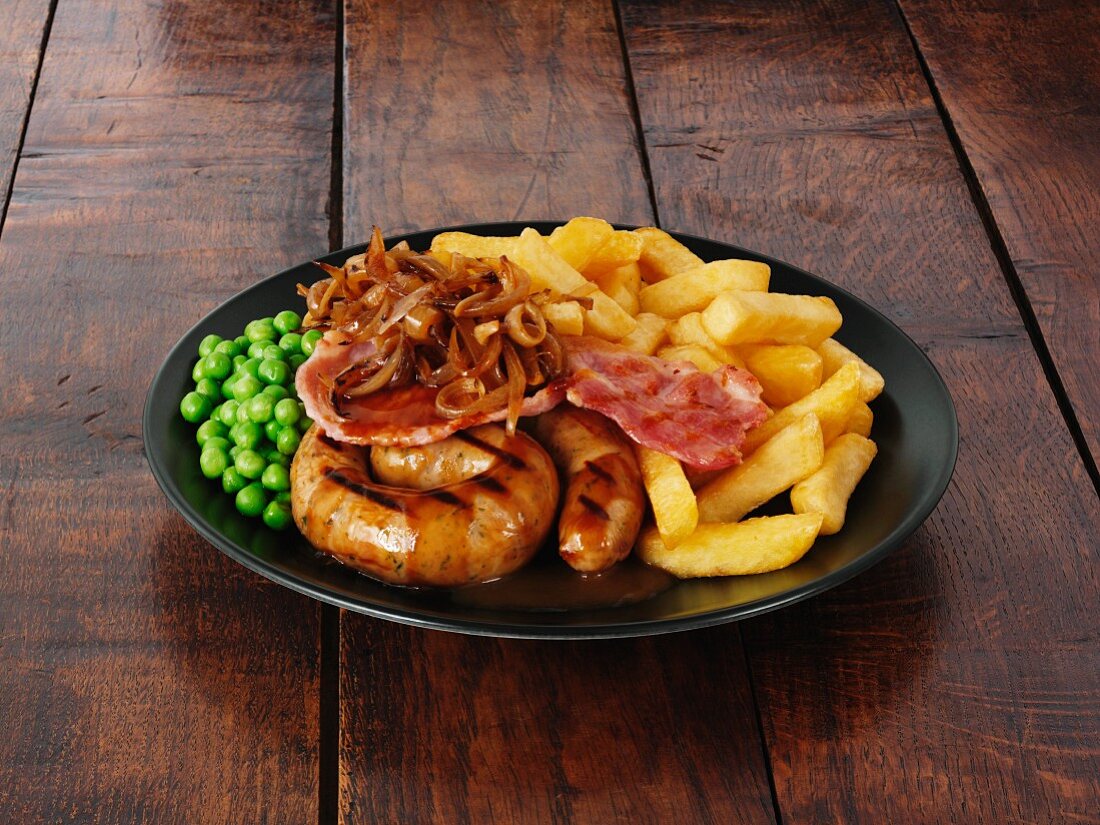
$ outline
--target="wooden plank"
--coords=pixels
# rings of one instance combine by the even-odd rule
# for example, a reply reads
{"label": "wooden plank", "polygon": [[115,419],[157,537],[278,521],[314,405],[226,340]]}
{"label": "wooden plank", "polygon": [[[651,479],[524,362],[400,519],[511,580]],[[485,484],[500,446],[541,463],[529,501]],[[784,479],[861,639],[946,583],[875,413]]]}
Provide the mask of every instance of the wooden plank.
{"label": "wooden plank", "polygon": [[1095,462],[1100,460],[1100,283],[1100,241],[1096,229],[1100,224],[1100,144],[1095,102],[1100,93],[1100,5],[1059,0],[1036,7],[1022,3],[933,2],[905,0],[902,7],[1029,300]]}
{"label": "wooden plank", "polygon": [[[341,813],[344,821],[554,822],[772,821],[772,808],[738,631],[727,627],[693,635],[613,642],[559,643],[473,638],[407,628],[344,613],[342,626]],[[359,241],[374,221],[390,231],[468,221],[581,213],[640,223],[652,220],[635,141],[613,11],[608,3],[431,3],[404,3],[400,14],[382,14],[383,3],[350,6],[347,19],[348,68],[345,238]]]}
{"label": "wooden plank", "polygon": [[143,458],[140,424],[145,389],[171,344],[209,309],[255,279],[326,248],[335,20],[328,2],[268,4],[258,38],[255,4],[236,0],[212,4],[64,0],[56,15],[0,249],[0,348],[6,387],[0,403],[0,719],[0,808],[12,822],[311,822],[317,818],[319,608],[315,603],[279,588],[227,560],[186,526],[159,492]]}
{"label": "wooden plank", "polygon": [[833,2],[624,3],[623,18],[660,213],[666,225],[735,242],[805,266],[875,303],[918,340],[943,373],[958,406],[963,441],[953,483],[934,515],[896,555],[843,588],[743,625],[783,822],[942,822],[1091,821],[1100,792],[1100,662],[1095,553],[1100,516],[1095,494],[1023,328],[896,9],[887,4]]}
{"label": "wooden plank", "polygon": [[6,5],[7,21],[0,33],[0,215],[7,200],[18,150],[31,100],[32,92],[37,74],[44,35],[50,12],[50,0],[14,0]]}

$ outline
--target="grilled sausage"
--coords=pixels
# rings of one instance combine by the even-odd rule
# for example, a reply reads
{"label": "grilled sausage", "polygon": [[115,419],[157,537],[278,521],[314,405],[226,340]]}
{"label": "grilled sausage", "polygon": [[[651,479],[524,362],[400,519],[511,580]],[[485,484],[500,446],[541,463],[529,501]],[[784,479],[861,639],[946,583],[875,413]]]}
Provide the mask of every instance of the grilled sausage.
{"label": "grilled sausage", "polygon": [[384,485],[373,480],[367,470],[367,449],[330,440],[315,424],[304,436],[291,466],[292,511],[295,523],[306,538],[319,550],[368,575],[392,584],[452,587],[499,578],[523,566],[536,551],[552,526],[559,490],[557,475],[548,454],[533,440],[521,433],[509,438],[501,425],[487,425],[458,433],[437,444],[416,449],[429,454],[467,453],[470,457],[464,466],[475,468],[472,474],[451,483],[420,490]]}
{"label": "grilled sausage", "polygon": [[535,436],[549,452],[562,475],[565,492],[558,530],[560,555],[571,567],[582,572],[599,572],[609,568],[629,554],[640,528],[645,504],[645,494],[641,476],[632,445],[613,422],[597,413],[564,404],[536,418]]}

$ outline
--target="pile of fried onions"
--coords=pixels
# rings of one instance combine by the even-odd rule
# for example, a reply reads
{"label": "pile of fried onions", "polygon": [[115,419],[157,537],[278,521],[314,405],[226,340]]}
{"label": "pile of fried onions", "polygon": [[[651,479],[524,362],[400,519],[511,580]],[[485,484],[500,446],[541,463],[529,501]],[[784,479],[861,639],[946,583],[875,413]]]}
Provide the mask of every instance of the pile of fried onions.
{"label": "pile of fried onions", "polygon": [[383,390],[418,383],[437,389],[436,412],[447,419],[506,409],[507,431],[513,434],[526,390],[543,386],[563,373],[564,353],[540,308],[559,298],[546,290],[532,294],[529,274],[505,257],[474,259],[457,254],[436,256],[412,251],[404,241],[387,251],[376,226],[366,253],[349,258],[341,268],[317,262],[329,277],[297,288],[309,307],[302,326],[334,331],[339,344],[373,343],[358,350],[370,355],[340,372],[330,387],[334,409],[341,416],[348,401]]}

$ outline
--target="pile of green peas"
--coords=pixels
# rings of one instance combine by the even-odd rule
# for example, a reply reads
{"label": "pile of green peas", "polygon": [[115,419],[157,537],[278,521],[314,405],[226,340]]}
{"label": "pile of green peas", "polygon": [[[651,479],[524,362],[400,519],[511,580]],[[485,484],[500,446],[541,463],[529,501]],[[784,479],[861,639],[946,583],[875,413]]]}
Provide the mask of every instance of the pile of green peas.
{"label": "pile of green peas", "polygon": [[185,420],[198,426],[196,438],[201,450],[199,464],[204,477],[220,480],[224,492],[234,497],[237,510],[247,517],[260,516],[267,527],[284,531],[291,523],[289,466],[303,434],[312,423],[296,393],[294,378],[297,368],[311,355],[322,335],[319,330],[298,333],[303,318],[295,312],[288,310],[247,323],[243,335],[228,340],[214,334],[205,336],[198,347],[199,358],[191,374],[196,386],[181,399],[180,412]]}

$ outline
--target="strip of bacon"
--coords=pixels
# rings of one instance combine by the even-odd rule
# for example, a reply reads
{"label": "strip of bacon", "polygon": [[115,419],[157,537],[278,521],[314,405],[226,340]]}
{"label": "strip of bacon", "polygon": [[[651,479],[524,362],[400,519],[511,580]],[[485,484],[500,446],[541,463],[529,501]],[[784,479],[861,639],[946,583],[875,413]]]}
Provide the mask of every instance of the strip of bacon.
{"label": "strip of bacon", "polygon": [[[567,398],[573,404],[600,412],[615,421],[636,443],[671,455],[688,464],[705,469],[717,469],[738,463],[745,431],[766,419],[768,409],[759,399],[761,389],[753,375],[730,366],[706,375],[688,362],[671,362],[634,353],[594,337],[564,337],[569,374],[524,400],[521,416],[539,415]],[[462,429],[506,418],[505,409],[446,420],[435,413],[436,389],[418,385],[386,390],[346,403],[341,416],[332,404],[331,389],[335,377],[346,367],[370,357],[373,343],[342,346],[325,337],[296,374],[296,387],[309,416],[336,440],[362,445],[413,446],[436,442]]]}
{"label": "strip of bacon", "polygon": [[570,377],[567,398],[573,404],[600,412],[615,421],[634,442],[675,457],[688,464],[703,469],[721,469],[741,462],[740,448],[746,431],[765,420],[768,408],[760,401],[761,386],[752,374],[729,365],[708,375],[687,361],[673,362],[634,353],[594,337],[564,338]]}

